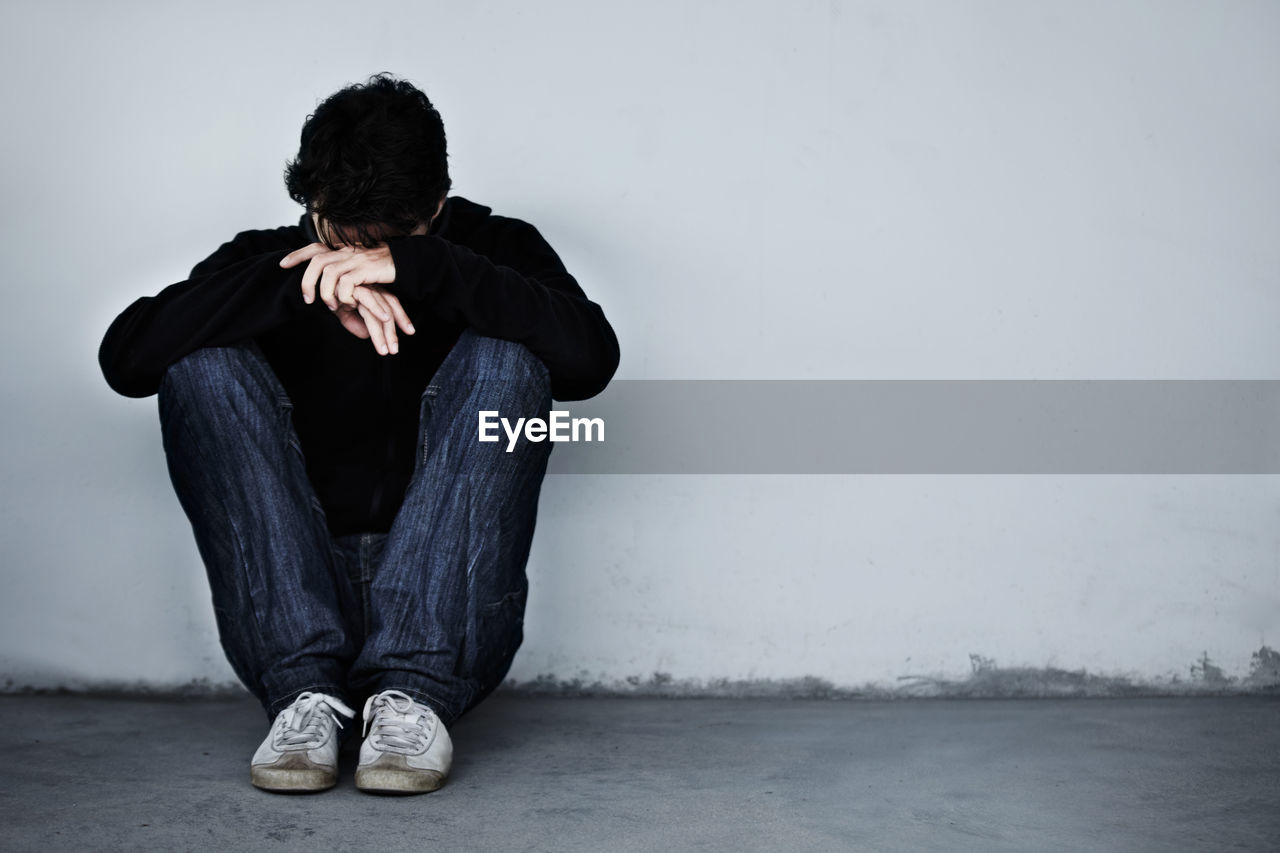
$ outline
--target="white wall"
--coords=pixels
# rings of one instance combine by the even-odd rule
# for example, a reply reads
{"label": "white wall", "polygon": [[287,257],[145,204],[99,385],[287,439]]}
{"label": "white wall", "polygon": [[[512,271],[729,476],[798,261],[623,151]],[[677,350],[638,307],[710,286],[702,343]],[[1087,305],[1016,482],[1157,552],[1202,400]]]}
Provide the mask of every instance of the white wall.
{"label": "white wall", "polygon": [[[1280,342],[1280,5],[1263,2],[911,2],[383,3],[379,4],[5,2],[0,42],[4,131],[0,146],[7,315],[0,341],[4,381],[0,677],[15,686],[234,679],[219,650],[200,560],[165,473],[154,402],[114,397],[96,369],[96,348],[109,321],[133,298],[158,291],[237,230],[295,221],[279,175],[305,115],[332,90],[383,69],[414,79],[439,105],[449,131],[456,192],[536,223],[612,319],[624,347],[620,378],[1276,378]],[[1183,676],[1202,653],[1238,678],[1259,646],[1280,644],[1280,485],[1275,477],[839,477],[561,476],[548,479],[534,552],[527,640],[512,676],[616,682],[663,672],[678,680],[823,678],[841,686],[896,686],[904,676],[964,677],[975,653],[1009,666],[1080,668],[1147,681]]]}

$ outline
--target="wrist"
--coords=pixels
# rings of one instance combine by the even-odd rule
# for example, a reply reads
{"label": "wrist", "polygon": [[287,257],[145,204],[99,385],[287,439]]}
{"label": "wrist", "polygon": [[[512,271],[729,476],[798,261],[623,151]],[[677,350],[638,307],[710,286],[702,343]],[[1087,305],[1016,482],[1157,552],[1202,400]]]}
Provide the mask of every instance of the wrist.
{"label": "wrist", "polygon": [[427,272],[430,267],[433,252],[438,251],[439,238],[427,235],[412,235],[388,239],[386,243],[395,269],[395,281],[387,287],[402,298],[419,300],[429,298],[432,293],[432,281]]}

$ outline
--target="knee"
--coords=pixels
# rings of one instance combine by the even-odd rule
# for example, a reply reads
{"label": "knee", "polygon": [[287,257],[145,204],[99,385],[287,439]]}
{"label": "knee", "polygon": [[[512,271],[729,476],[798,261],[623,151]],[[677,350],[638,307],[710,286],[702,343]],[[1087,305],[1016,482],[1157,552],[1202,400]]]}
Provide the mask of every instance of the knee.
{"label": "knee", "polygon": [[197,350],[170,365],[166,371],[161,383],[160,394],[176,395],[197,389],[202,390],[224,383],[235,371],[235,359],[229,348],[216,348],[212,347]]}
{"label": "knee", "polygon": [[161,393],[173,394],[194,390],[203,392],[230,384],[240,384],[247,375],[252,375],[258,366],[254,363],[258,357],[247,345],[221,347],[210,347],[199,349],[170,365],[161,381]]}
{"label": "knee", "polygon": [[193,352],[169,366],[159,386],[159,402],[162,412],[170,412],[179,407],[190,412],[211,408],[225,409],[228,401],[244,398],[270,400],[287,406],[287,397],[260,351],[252,343],[232,346],[202,348]]}
{"label": "knee", "polygon": [[545,397],[550,402],[550,376],[545,364],[525,346],[517,342],[480,335],[471,330],[465,330],[459,339],[458,344],[468,368],[467,372],[479,380],[490,380],[522,396]]}

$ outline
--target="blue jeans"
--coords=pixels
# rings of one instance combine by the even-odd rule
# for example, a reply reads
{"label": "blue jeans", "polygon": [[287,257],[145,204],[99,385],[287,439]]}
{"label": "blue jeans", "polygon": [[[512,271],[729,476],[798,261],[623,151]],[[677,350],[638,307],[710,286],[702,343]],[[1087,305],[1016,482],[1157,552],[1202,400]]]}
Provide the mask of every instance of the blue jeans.
{"label": "blue jeans", "polygon": [[169,367],[159,391],[160,420],[171,479],[192,527],[208,575],[221,644],[236,675],[262,703],[270,720],[304,691],[327,692],[358,708],[368,694],[398,688],[436,711],[448,725],[500,684],[521,642],[527,583],[525,569],[534,530],[537,502],[552,443],[521,440],[509,454],[506,442],[478,442],[478,410],[498,410],[504,418],[546,417],[551,401],[547,368],[522,345],[465,331],[462,335],[422,394],[416,468],[390,531],[331,538],[321,504],[306,474],[304,456],[292,423],[290,399],[256,344],[201,349]]}

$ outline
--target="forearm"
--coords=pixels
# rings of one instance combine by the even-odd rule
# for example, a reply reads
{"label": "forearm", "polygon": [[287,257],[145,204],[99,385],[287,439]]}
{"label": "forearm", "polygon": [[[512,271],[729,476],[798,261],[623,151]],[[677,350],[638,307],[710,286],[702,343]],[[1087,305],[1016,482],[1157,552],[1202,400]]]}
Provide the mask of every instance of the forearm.
{"label": "forearm", "polygon": [[602,391],[612,376],[619,362],[618,341],[600,306],[588,299],[547,246],[544,251],[531,250],[525,272],[496,262],[437,237],[413,237],[388,241],[396,264],[396,283],[390,286],[405,299],[422,300],[444,319],[469,326],[482,334],[522,343],[545,363],[551,377],[553,397],[562,400],[586,399]]}
{"label": "forearm", "polygon": [[138,299],[116,318],[107,331],[99,350],[99,362],[107,383],[120,394],[132,397],[143,397],[155,393],[169,365],[201,347],[226,345],[249,339],[278,326],[303,307],[298,284],[300,273],[278,267],[284,251],[261,254],[207,273],[198,266],[191,279],[171,285],[155,296]]}

